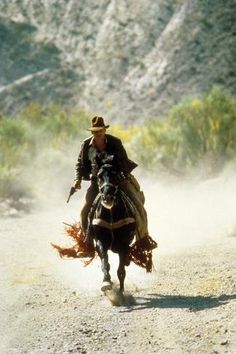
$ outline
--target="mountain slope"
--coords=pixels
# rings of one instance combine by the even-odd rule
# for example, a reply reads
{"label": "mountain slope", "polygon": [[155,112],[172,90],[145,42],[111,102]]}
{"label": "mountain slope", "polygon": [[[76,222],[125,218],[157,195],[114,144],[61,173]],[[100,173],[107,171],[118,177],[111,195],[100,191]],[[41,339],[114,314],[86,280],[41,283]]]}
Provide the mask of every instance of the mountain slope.
{"label": "mountain slope", "polygon": [[6,112],[16,112],[23,106],[32,100],[37,100],[45,103],[53,101],[67,105],[77,105],[85,108],[89,111],[107,115],[110,119],[142,121],[151,117],[164,114],[170,106],[187,96],[198,95],[209,89],[215,84],[226,88],[235,94],[236,82],[236,4],[235,0],[174,0],[161,0],[154,2],[150,0],[108,0],[79,2],[75,0],[30,0],[2,0],[0,4],[0,53],[1,57],[0,70],[0,109]]}

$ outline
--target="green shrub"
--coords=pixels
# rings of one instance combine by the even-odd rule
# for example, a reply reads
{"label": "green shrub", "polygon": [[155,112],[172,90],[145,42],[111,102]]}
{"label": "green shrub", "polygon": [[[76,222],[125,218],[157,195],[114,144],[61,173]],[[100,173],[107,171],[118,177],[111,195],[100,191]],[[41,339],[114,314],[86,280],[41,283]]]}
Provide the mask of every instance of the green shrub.
{"label": "green shrub", "polygon": [[141,166],[151,171],[174,171],[180,173],[188,171],[205,160],[207,163],[209,170],[213,172],[235,157],[236,153],[236,99],[227,92],[216,87],[211,90],[206,96],[201,99],[200,98],[188,99],[173,107],[165,121],[153,120],[146,125],[133,140],[131,147],[132,153]]}
{"label": "green shrub", "polygon": [[215,87],[203,100],[196,99],[185,101],[173,109],[170,113],[168,119],[170,125],[176,133],[175,149],[175,153],[181,168],[196,165],[201,159],[209,157],[211,161],[221,159],[226,160],[231,159],[236,151],[236,100],[226,92]]}
{"label": "green shrub", "polygon": [[66,151],[67,147],[76,139],[79,141],[84,138],[87,134],[85,130],[89,125],[89,119],[86,113],[81,110],[72,110],[67,112],[59,106],[52,104],[47,107],[42,107],[38,102],[33,102],[23,110],[14,118],[1,116],[0,121],[0,196],[9,197],[23,195],[28,188],[29,179],[21,177],[26,175],[25,168],[32,172],[40,168],[41,161],[38,157],[43,155],[44,151],[49,151],[54,150],[60,152]]}
{"label": "green shrub", "polygon": [[[225,91],[214,87],[205,97],[188,99],[173,107],[165,120],[156,119],[150,120],[144,128],[130,127],[124,129],[118,125],[112,125],[108,132],[121,138],[127,149],[129,156],[147,171],[158,174],[165,171],[183,174],[205,161],[210,172],[215,172],[226,163],[234,167],[236,152],[236,99]],[[86,112],[78,109],[66,110],[59,106],[54,104],[44,107],[34,101],[14,118],[0,116],[0,196],[6,197],[23,195],[31,192],[29,188],[31,180],[37,174],[41,179],[44,172],[48,169],[47,174],[52,178],[68,168],[68,152],[75,150],[70,154],[75,155],[80,146],[81,141],[89,135],[87,128],[90,124],[90,120]],[[54,160],[56,165],[56,174],[53,169]],[[32,176],[26,176],[29,171]]]}

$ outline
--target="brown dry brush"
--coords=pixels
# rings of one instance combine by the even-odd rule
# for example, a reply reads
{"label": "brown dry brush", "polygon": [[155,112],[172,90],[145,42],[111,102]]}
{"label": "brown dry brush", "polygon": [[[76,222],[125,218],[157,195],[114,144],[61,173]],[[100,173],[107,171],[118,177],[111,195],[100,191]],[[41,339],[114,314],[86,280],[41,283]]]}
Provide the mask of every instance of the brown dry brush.
{"label": "brown dry brush", "polygon": [[[82,230],[80,223],[75,223],[71,225],[72,224],[63,223],[67,226],[65,227],[66,235],[70,237],[75,242],[69,247],[62,247],[58,245],[51,243],[51,244],[58,252],[61,258],[82,258],[80,254],[82,253],[86,253],[90,252],[91,254],[91,250],[88,247],[85,241],[85,236]],[[83,260],[85,266],[86,266],[92,262],[92,261],[95,257],[96,256],[95,249],[93,249],[94,256],[90,258],[91,259],[87,261]]]}
{"label": "brown dry brush", "polygon": [[[73,239],[74,243],[71,247],[62,247],[58,245],[51,243],[51,244],[58,252],[61,258],[81,258],[81,254],[91,252],[91,250],[89,250],[85,241],[85,236],[82,230],[80,223],[75,223],[71,225],[64,223],[66,226],[65,230],[67,235]],[[158,244],[149,236],[148,236],[136,241],[130,248],[127,258],[128,264],[132,261],[137,265],[141,267],[146,269],[147,272],[152,272],[153,268],[152,255],[152,250],[156,248]],[[84,262],[85,266],[91,263],[97,254],[93,249],[94,255],[90,260]]]}
{"label": "brown dry brush", "polygon": [[152,272],[153,268],[152,255],[152,250],[156,248],[157,248],[157,243],[149,236],[145,236],[147,237],[141,238],[142,239],[136,241],[130,248],[128,256],[131,262],[132,260],[136,265],[141,266],[141,267],[146,269],[147,272]]}

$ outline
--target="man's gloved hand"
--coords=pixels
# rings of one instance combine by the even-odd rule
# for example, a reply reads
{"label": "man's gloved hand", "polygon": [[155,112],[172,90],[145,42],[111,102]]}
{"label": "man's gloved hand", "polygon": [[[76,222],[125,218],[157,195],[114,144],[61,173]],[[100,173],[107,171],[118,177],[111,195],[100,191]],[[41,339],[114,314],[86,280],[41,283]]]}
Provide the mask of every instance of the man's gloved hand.
{"label": "man's gloved hand", "polygon": [[76,190],[81,189],[81,181],[79,180],[75,180],[74,185],[73,186]]}

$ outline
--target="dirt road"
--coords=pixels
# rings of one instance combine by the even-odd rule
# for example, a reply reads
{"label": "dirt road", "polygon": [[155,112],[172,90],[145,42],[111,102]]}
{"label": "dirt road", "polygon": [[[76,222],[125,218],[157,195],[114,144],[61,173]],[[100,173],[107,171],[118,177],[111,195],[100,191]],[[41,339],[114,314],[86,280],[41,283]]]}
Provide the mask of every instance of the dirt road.
{"label": "dirt road", "polygon": [[[114,353],[118,354],[127,353],[157,353],[190,354],[236,353],[236,285],[235,280],[236,258],[236,233],[222,233],[213,239],[191,242],[187,236],[181,239],[179,233],[177,240],[168,236],[168,232],[158,240],[161,245],[154,255],[156,270],[151,276],[133,264],[127,269],[126,290],[128,295],[124,306],[112,306],[111,302],[99,290],[102,277],[99,260],[95,260],[87,269],[77,260],[69,261],[60,259],[50,245],[50,241],[64,242],[62,220],[68,220],[65,210],[54,211],[36,211],[31,214],[19,217],[5,217],[0,219],[1,253],[0,331],[1,337],[0,354],[25,354]],[[169,210],[169,224],[178,232],[177,219],[181,221],[180,210],[176,221]],[[112,279],[116,279],[116,259],[112,257]],[[167,223],[164,214],[159,217],[158,222],[160,226]],[[152,213],[150,209],[151,228],[154,223]],[[182,228],[186,230],[190,224],[186,223]],[[204,223],[204,228],[209,234],[210,230]],[[165,204],[163,198],[160,203]],[[194,223],[190,217],[192,227]]]}

